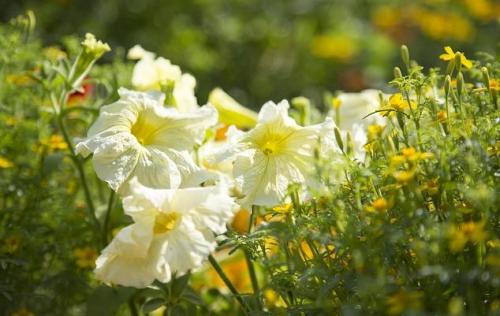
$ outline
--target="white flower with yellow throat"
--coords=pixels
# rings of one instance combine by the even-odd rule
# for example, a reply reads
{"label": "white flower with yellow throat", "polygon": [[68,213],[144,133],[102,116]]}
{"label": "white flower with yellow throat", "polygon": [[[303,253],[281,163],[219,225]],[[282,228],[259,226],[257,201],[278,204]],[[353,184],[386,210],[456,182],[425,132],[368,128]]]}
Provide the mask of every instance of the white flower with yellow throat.
{"label": "white flower with yellow throat", "polygon": [[205,106],[189,113],[180,113],[175,109],[168,109],[163,106],[164,95],[159,93],[154,95],[140,92],[136,92],[121,88],[119,91],[120,99],[114,103],[101,108],[99,117],[89,129],[87,137],[76,145],[76,152],[84,156],[93,153],[93,166],[99,178],[106,182],[114,190],[120,192],[123,196],[127,191],[127,181],[136,176],[141,183],[152,188],[176,188],[182,186],[191,186],[200,184],[208,178],[208,174],[194,163],[192,152],[195,145],[201,143],[205,135],[205,130],[217,123],[217,112],[212,106]]}

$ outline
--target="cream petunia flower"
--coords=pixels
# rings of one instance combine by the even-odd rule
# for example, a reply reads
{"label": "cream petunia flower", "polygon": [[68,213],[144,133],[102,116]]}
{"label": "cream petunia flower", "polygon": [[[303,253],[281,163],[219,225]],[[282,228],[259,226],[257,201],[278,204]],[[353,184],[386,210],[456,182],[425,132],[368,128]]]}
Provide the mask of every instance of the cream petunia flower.
{"label": "cream petunia flower", "polygon": [[163,107],[164,94],[153,95],[139,92],[135,92],[121,88],[119,91],[120,99],[114,103],[101,108],[99,117],[90,128],[86,139],[76,144],[76,152],[85,156],[93,153],[93,165],[98,176],[107,183],[114,190],[126,195],[127,188],[124,184],[135,175],[141,183],[152,188],[176,188],[180,186],[196,185],[206,180],[207,173],[196,166],[191,155],[194,145],[201,142],[204,137],[206,129],[217,122],[217,112],[212,106],[204,106],[191,113],[180,113],[176,110]]}
{"label": "cream petunia flower", "polygon": [[286,194],[289,185],[295,183],[303,184],[308,183],[314,170],[314,151],[319,148],[321,144],[331,144],[334,125],[330,118],[322,124],[304,127],[297,125],[295,121],[288,116],[289,103],[285,100],[277,104],[270,102],[266,103],[262,108],[258,116],[258,121],[256,127],[248,132],[236,137],[232,147],[227,150],[231,154],[235,154],[233,172],[235,179],[245,196],[239,203],[245,208],[255,205],[272,206],[279,204]]}
{"label": "cream petunia flower", "polygon": [[367,116],[380,108],[379,90],[365,90],[358,93],[342,93],[337,96],[339,104],[333,114],[337,125],[344,135],[348,132],[351,133],[354,145],[354,157],[360,160],[364,160],[365,155],[364,146],[368,141],[368,137],[367,128],[371,125],[377,125],[386,126],[386,120],[383,116],[377,113]]}
{"label": "cream petunia flower", "polygon": [[226,230],[226,224],[232,219],[235,208],[234,200],[228,195],[226,186],[201,187],[172,190],[151,189],[144,186],[134,179],[130,184],[132,194],[123,200],[124,209],[126,214],[132,217],[134,223],[122,229],[105,249],[97,260],[95,272],[96,278],[107,283],[143,288],[151,284],[155,279],[164,282],[168,282],[173,274],[182,275],[191,270],[199,268],[216,246],[215,234],[223,234]]}
{"label": "cream petunia flower", "polygon": [[142,57],[137,63],[134,68],[132,78],[132,85],[137,89],[143,91],[160,91],[164,85],[168,89],[172,89],[171,93],[172,97],[167,99],[167,105],[175,106],[182,112],[187,112],[195,110],[199,107],[197,101],[194,91],[196,84],[195,78],[191,75],[186,73],[182,73],[180,67],[172,64],[169,60],[162,57],[155,58],[154,54],[146,51],[142,51],[138,54],[138,48],[134,47],[130,52],[132,55],[142,55]]}

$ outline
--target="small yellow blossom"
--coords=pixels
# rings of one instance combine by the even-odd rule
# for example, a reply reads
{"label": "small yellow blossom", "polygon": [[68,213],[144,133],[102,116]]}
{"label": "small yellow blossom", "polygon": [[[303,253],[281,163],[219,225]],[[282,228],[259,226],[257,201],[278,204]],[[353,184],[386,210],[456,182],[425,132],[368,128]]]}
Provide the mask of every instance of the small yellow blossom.
{"label": "small yellow blossom", "polygon": [[372,140],[377,138],[380,137],[385,127],[386,126],[376,124],[372,124],[367,127],[368,137],[369,140]]}
{"label": "small yellow blossom", "polygon": [[405,163],[406,161],[406,160],[405,156],[401,155],[395,155],[390,158],[390,166],[393,168],[397,167]]}
{"label": "small yellow blossom", "polygon": [[335,109],[335,110],[340,108],[342,104],[342,102],[340,98],[334,97],[333,99],[332,97],[331,104],[332,108]]}
{"label": "small yellow blossom", "polygon": [[75,258],[77,266],[81,268],[94,268],[95,266],[95,262],[97,258],[97,252],[94,248],[90,247],[81,247],[83,248],[78,248],[74,249],[73,254]]}
{"label": "small yellow blossom", "polygon": [[457,53],[458,53],[462,54],[460,56],[461,64],[468,69],[472,68],[472,62],[466,58],[466,56],[462,53],[457,51],[456,53],[454,52],[450,46],[446,46],[444,49],[446,53],[440,55],[440,59],[444,60],[445,61],[449,61],[454,60]]}
{"label": "small yellow blossom", "polygon": [[437,112],[437,119],[439,123],[443,123],[447,120],[447,116],[446,112],[447,111],[441,110]]}
{"label": "small yellow blossom", "polygon": [[20,237],[15,235],[10,235],[12,236],[7,237],[4,242],[4,251],[7,253],[11,254],[15,252],[19,249],[19,247],[21,244],[21,239]]}
{"label": "small yellow blossom", "polygon": [[419,310],[421,307],[421,303],[420,301],[423,296],[421,292],[415,291],[408,291],[402,290],[387,298],[388,310],[389,315],[399,315],[406,311],[410,309],[413,310]]}
{"label": "small yellow blossom", "polygon": [[434,195],[438,193],[439,191],[439,183],[437,178],[427,181],[425,190],[431,195]]}
{"label": "small yellow blossom", "polygon": [[64,150],[68,148],[66,143],[61,135],[53,134],[49,139],[43,140],[41,141],[42,145],[46,145],[49,150],[50,151],[54,152],[60,150]]}
{"label": "small yellow blossom", "polygon": [[382,212],[388,209],[389,205],[389,204],[385,198],[381,197],[372,202],[371,205],[376,211],[381,212]]}
{"label": "small yellow blossom", "polygon": [[49,59],[53,61],[55,61],[66,58],[67,56],[68,55],[57,46],[50,46],[43,49],[43,54]]}
{"label": "small yellow blossom", "polygon": [[499,90],[500,92],[500,80],[496,79],[490,79],[489,82],[489,86],[490,90],[498,92]]}
{"label": "small yellow blossom", "polygon": [[415,171],[411,170],[406,170],[402,171],[396,171],[393,175],[397,182],[404,185],[408,184],[414,179],[415,175]]}
{"label": "small yellow blossom", "polygon": [[286,304],[279,294],[275,291],[271,289],[265,289],[263,293],[264,299],[267,306],[272,308],[281,307],[286,307]]}
{"label": "small yellow blossom", "polygon": [[404,98],[403,97],[401,93],[397,93],[392,95],[389,99],[389,105],[394,109],[400,111],[402,111],[411,107],[412,109],[416,108],[416,104],[415,102],[410,100],[410,102]]}
{"label": "small yellow blossom", "polygon": [[244,234],[248,232],[250,216],[250,212],[248,210],[244,209],[240,209],[235,215],[233,219],[231,224],[231,228],[235,231],[241,234]]}
{"label": "small yellow blossom", "polygon": [[26,73],[23,73],[19,74],[10,74],[6,76],[6,82],[13,85],[20,86],[27,86],[33,83],[34,83],[34,81],[31,76]]}
{"label": "small yellow blossom", "polygon": [[22,308],[16,312],[10,315],[13,316],[34,316],[34,314],[27,309],[23,307],[24,308]]}
{"label": "small yellow blossom", "polygon": [[343,62],[347,62],[353,59],[357,55],[359,51],[359,47],[355,40],[349,36],[345,35],[321,35],[314,38],[311,44],[311,48],[312,54],[318,57],[328,59],[335,59]]}
{"label": "small yellow blossom", "polygon": [[289,213],[292,208],[292,204],[291,203],[287,203],[285,204],[276,206],[271,209],[275,212],[285,214]]}
{"label": "small yellow blossom", "polygon": [[400,9],[392,6],[383,5],[376,8],[373,13],[371,19],[373,24],[380,28],[387,29],[392,29],[396,27],[401,23],[402,19],[402,13]]}
{"label": "small yellow blossom", "polygon": [[0,169],[3,169],[10,168],[14,167],[14,164],[9,160],[5,158],[1,157],[0,158]]}
{"label": "small yellow blossom", "polygon": [[463,223],[459,225],[454,225],[449,228],[448,232],[449,240],[450,240],[449,247],[452,252],[458,252],[462,250],[468,242],[474,243],[483,241],[487,238],[487,234],[484,230],[485,222],[484,220],[479,222],[475,222],[471,221]]}

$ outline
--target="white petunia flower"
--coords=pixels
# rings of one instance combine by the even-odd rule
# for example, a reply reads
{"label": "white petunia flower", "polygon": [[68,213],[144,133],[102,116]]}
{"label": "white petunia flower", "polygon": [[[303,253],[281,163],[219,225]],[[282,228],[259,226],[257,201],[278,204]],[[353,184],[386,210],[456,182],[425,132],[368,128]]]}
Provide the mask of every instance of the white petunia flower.
{"label": "white petunia flower", "polygon": [[270,102],[266,103],[262,108],[258,116],[258,121],[256,127],[248,132],[235,137],[234,144],[227,152],[235,154],[233,170],[234,177],[245,196],[240,202],[245,209],[253,205],[273,206],[278,204],[285,196],[289,185],[295,183],[303,184],[309,181],[314,170],[314,151],[319,147],[320,143],[333,143],[324,139],[332,137],[334,125],[330,119],[321,124],[304,127],[299,126],[288,114],[289,103],[285,100],[277,104]]}
{"label": "white petunia flower", "polygon": [[228,195],[226,186],[203,187],[172,190],[151,189],[144,186],[134,179],[130,184],[132,194],[123,200],[124,209],[126,214],[132,217],[134,223],[122,229],[105,249],[97,260],[95,272],[97,279],[109,283],[142,288],[152,284],[155,279],[164,282],[168,282],[173,274],[182,275],[191,270],[199,268],[216,246],[214,234],[223,234],[226,230],[226,225],[233,217],[235,206],[233,199]]}
{"label": "white petunia flower", "polygon": [[377,90],[365,90],[358,93],[342,93],[337,96],[337,98],[340,102],[338,109],[334,114],[335,120],[340,130],[345,133],[350,132],[353,140],[355,157],[360,160],[363,160],[365,156],[365,152],[363,146],[368,142],[367,128],[371,125],[386,125],[386,119],[381,115],[377,113],[371,114],[380,108],[379,91]]}
{"label": "white petunia flower", "polygon": [[163,85],[171,89],[172,98],[167,99],[168,105],[175,106],[182,112],[187,112],[195,110],[199,107],[197,101],[194,91],[196,86],[196,79],[191,75],[186,73],[182,73],[180,67],[172,64],[169,60],[162,57],[155,58],[154,54],[147,52],[143,52],[143,56],[137,63],[134,68],[132,78],[132,85],[137,89],[143,91],[160,91]]}
{"label": "white petunia flower", "polygon": [[140,92],[135,92],[121,88],[119,91],[120,99],[116,102],[101,108],[99,117],[90,128],[86,139],[76,144],[76,152],[85,156],[93,153],[93,165],[98,176],[107,183],[114,190],[126,195],[126,182],[134,176],[144,185],[154,188],[176,188],[180,186],[196,185],[206,180],[207,173],[196,166],[191,155],[194,145],[201,142],[204,137],[206,129],[217,122],[217,112],[212,106],[204,106],[191,113],[180,113],[174,109],[168,109],[163,106],[163,94],[152,95]]}

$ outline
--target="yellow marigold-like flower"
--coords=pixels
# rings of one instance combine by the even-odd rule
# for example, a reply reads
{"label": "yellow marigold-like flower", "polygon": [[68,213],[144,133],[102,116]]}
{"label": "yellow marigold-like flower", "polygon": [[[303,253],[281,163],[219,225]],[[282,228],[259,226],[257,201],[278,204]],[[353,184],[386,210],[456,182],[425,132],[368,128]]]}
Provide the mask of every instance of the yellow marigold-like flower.
{"label": "yellow marigold-like flower", "polygon": [[373,201],[372,200],[371,207],[376,211],[381,212],[385,211],[389,208],[389,204],[387,200],[385,198],[381,197],[377,199]]}
{"label": "yellow marigold-like flower", "polygon": [[318,57],[328,59],[335,59],[343,62],[347,62],[351,60],[358,54],[359,50],[359,46],[354,39],[346,35],[321,35],[314,38],[311,44],[311,50],[312,54]]}
{"label": "yellow marigold-like flower", "polygon": [[44,47],[43,52],[44,56],[51,60],[55,61],[66,58],[67,56],[68,55],[57,46],[50,46],[45,48]]}
{"label": "yellow marigold-like flower", "polygon": [[19,247],[21,244],[21,239],[20,237],[15,235],[10,235],[12,236],[7,237],[4,242],[4,247],[3,247],[5,252],[11,254],[15,252],[19,249]]}
{"label": "yellow marigold-like flower", "polygon": [[277,292],[272,289],[269,289],[269,288],[264,290],[263,294],[265,302],[267,306],[272,308],[281,307],[286,307],[286,304],[282,298]]}
{"label": "yellow marigold-like flower", "polygon": [[67,144],[62,136],[57,134],[53,134],[55,135],[51,135],[49,139],[43,140],[40,142],[44,145],[50,150],[48,151],[53,151],[64,150],[68,148]]}
{"label": "yellow marigold-like flower", "polygon": [[490,79],[489,84],[489,86],[490,90],[497,91],[497,92],[500,91],[500,80],[496,79]]}
{"label": "yellow marigold-like flower", "polygon": [[457,53],[458,53],[462,54],[460,56],[461,64],[468,69],[472,68],[472,62],[466,58],[465,54],[462,53],[457,51],[456,53],[454,52],[450,46],[446,46],[444,49],[446,53],[439,56],[441,60],[447,61],[454,60]]}
{"label": "yellow marigold-like flower", "polygon": [[331,105],[333,109],[337,109],[341,107],[342,103],[342,100],[340,98],[336,97],[335,97],[331,99]]}
{"label": "yellow marigold-like flower", "polygon": [[449,240],[450,240],[449,247],[452,252],[458,252],[462,250],[468,242],[476,243],[477,242],[484,241],[487,237],[487,232],[484,231],[485,221],[483,220],[479,222],[470,221],[458,225],[454,225],[449,228],[448,232]]}
{"label": "yellow marigold-like flower", "polygon": [[384,131],[385,126],[377,124],[372,124],[367,127],[368,137],[369,140],[372,140],[377,138],[381,136],[383,131]]}
{"label": "yellow marigold-like flower", "polygon": [[22,308],[16,312],[10,315],[13,316],[34,316],[35,314],[31,312],[27,309],[23,307],[24,308]]}
{"label": "yellow marigold-like flower", "polygon": [[290,203],[286,203],[286,204],[275,206],[272,210],[276,212],[285,214],[289,213],[292,208],[292,204]]}
{"label": "yellow marigold-like flower", "polygon": [[439,111],[438,111],[436,116],[439,123],[443,123],[447,120],[447,116],[446,111],[442,110],[441,110]]}
{"label": "yellow marigold-like flower", "polygon": [[248,232],[250,216],[250,212],[248,210],[244,209],[240,209],[235,215],[233,219],[231,224],[231,228],[235,231],[241,234],[244,234]]}
{"label": "yellow marigold-like flower", "polygon": [[77,266],[81,268],[94,268],[98,253],[97,253],[96,249],[95,249],[91,247],[81,247],[83,248],[78,248],[74,249],[73,254],[76,261]]}
{"label": "yellow marigold-like flower", "polygon": [[396,171],[393,175],[397,182],[404,185],[408,184],[414,179],[415,175],[415,171],[413,170],[405,170],[401,171]]}
{"label": "yellow marigold-like flower", "polygon": [[410,102],[404,98],[403,97],[401,93],[397,93],[392,95],[389,99],[389,106],[396,110],[401,111],[411,108],[412,109],[416,108],[416,104],[415,102],[410,100]]}
{"label": "yellow marigold-like flower", "polygon": [[419,310],[421,307],[421,303],[420,301],[423,296],[421,292],[415,291],[410,291],[402,290],[387,298],[388,309],[388,313],[392,315],[397,315],[401,314],[405,311],[410,309],[413,310]]}
{"label": "yellow marigold-like flower", "polygon": [[6,159],[7,158],[0,157],[0,169],[5,169],[14,167],[14,165],[10,160]]}

